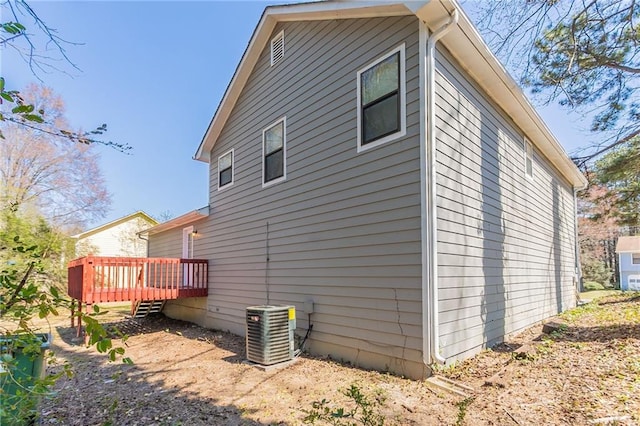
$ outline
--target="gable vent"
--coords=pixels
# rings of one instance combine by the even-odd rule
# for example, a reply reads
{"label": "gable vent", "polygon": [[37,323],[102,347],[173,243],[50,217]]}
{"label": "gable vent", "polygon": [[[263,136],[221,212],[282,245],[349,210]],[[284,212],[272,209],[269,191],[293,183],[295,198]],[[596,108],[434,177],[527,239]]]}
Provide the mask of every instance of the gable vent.
{"label": "gable vent", "polygon": [[272,39],[271,44],[271,66],[276,65],[280,61],[281,61],[284,56],[284,30],[277,35],[277,36]]}

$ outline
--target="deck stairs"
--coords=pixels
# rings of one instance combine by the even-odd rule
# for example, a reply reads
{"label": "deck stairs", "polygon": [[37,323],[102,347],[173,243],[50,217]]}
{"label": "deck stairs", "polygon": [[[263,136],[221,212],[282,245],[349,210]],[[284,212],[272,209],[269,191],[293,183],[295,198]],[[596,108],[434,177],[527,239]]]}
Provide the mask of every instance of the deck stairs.
{"label": "deck stairs", "polygon": [[167,300],[144,300],[136,302],[132,317],[135,318],[143,318],[147,316],[152,313],[157,313],[161,312]]}

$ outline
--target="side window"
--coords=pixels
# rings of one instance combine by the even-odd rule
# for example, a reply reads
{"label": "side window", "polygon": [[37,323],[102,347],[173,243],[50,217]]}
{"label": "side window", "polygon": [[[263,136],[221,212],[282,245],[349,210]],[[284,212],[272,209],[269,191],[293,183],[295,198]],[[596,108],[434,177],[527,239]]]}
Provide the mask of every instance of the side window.
{"label": "side window", "polygon": [[524,154],[525,170],[526,177],[533,180],[533,148],[531,143],[526,139],[524,141],[525,150]]}
{"label": "side window", "polygon": [[234,177],[233,165],[234,161],[234,153],[233,149],[218,157],[218,190],[232,185]]}
{"label": "side window", "polygon": [[632,264],[640,264],[640,253],[633,253],[632,256]]}
{"label": "side window", "polygon": [[357,73],[358,129],[358,152],[384,143],[402,136],[406,133],[405,71],[405,45],[403,44],[381,58],[380,58]]}
{"label": "side window", "polygon": [[286,179],[286,117],[283,117],[263,131],[263,187],[282,181]]}

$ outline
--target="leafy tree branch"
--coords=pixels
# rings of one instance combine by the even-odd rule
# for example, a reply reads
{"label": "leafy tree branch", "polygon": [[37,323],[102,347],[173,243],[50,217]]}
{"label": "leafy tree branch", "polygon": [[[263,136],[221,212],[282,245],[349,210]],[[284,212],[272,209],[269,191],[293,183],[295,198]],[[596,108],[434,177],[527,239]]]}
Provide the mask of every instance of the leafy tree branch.
{"label": "leafy tree branch", "polygon": [[[11,17],[13,21],[1,24],[1,28],[8,36],[0,36],[0,47],[8,47],[17,52],[28,65],[33,75],[40,79],[39,72],[46,73],[53,71],[66,72],[51,63],[62,61],[72,66],[76,70],[80,70],[70,59],[64,46],[80,44],[66,40],[59,36],[57,30],[46,24],[25,0],[5,0],[0,3],[0,8],[6,10]],[[51,52],[50,45],[54,46],[60,57],[58,58],[37,54],[41,50]],[[27,31],[27,26],[21,22],[28,21],[38,32],[39,37]],[[45,48],[38,48],[39,40]]]}
{"label": "leafy tree branch", "polygon": [[[16,124],[16,125],[58,138],[63,138],[75,143],[86,144],[84,145],[95,144],[104,145],[125,153],[131,150],[131,146],[119,143],[97,139],[96,136],[103,135],[107,130],[107,125],[103,124],[92,130],[85,132],[68,130],[67,128],[58,126],[54,121],[47,118],[47,111],[42,108],[36,109],[36,106],[26,101],[24,97],[19,91],[13,90],[5,90],[5,79],[0,76],[0,104],[8,103],[9,107],[0,110],[0,122],[4,121]],[[0,128],[0,138],[5,138],[2,128]]]}
{"label": "leafy tree branch", "polygon": [[583,148],[575,156],[576,163],[582,167],[609,151],[625,144],[640,133],[640,8],[635,0],[574,0],[570,1],[538,0],[539,1],[491,2],[479,11],[479,26],[498,55],[545,104],[556,102],[570,110],[593,114],[590,130],[599,135],[597,142]]}

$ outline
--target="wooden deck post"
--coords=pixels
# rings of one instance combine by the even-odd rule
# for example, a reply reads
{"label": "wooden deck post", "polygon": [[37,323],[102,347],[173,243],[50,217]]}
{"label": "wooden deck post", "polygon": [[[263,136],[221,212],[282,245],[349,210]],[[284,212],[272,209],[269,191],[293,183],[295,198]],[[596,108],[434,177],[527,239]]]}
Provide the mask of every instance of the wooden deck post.
{"label": "wooden deck post", "polygon": [[75,325],[75,305],[76,299],[72,299],[71,302],[70,308],[71,312],[71,317],[70,319],[71,323],[71,327],[72,329]]}
{"label": "wooden deck post", "polygon": [[78,316],[77,332],[76,336],[77,338],[81,337],[82,333],[82,316],[83,302],[79,299]]}

